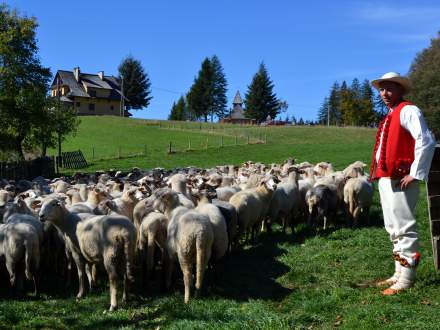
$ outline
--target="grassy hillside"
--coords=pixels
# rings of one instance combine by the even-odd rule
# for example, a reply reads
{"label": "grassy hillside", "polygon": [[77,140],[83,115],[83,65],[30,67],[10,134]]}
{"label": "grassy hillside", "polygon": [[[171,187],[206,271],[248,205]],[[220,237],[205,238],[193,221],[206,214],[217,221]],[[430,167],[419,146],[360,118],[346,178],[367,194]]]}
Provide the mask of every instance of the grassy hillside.
{"label": "grassy hillside", "polygon": [[[433,267],[424,185],[422,189],[417,211],[421,241],[422,260],[419,266],[417,286],[396,297],[383,297],[377,288],[357,289],[354,284],[386,277],[392,274],[391,244],[383,227],[376,193],[370,218],[373,225],[354,230],[346,228],[338,224],[316,235],[311,233],[302,225],[297,225],[295,233],[282,234],[278,228],[272,235],[262,234],[256,245],[249,245],[231,255],[225,262],[224,271],[215,284],[207,278],[205,297],[191,300],[189,305],[183,304],[183,283],[178,280],[174,293],[163,294],[155,288],[111,314],[102,312],[108,307],[109,293],[106,287],[76,303],[75,290],[58,293],[44,293],[41,299],[12,300],[0,297],[0,328],[82,328],[200,329],[331,329],[337,327],[343,329],[438,329],[438,311],[440,303],[440,278]],[[182,166],[192,164],[202,166],[239,162],[250,159],[268,162],[284,160],[288,155],[312,162],[326,160],[333,162],[338,169],[356,159],[369,161],[374,132],[370,129],[298,127],[266,129],[269,144],[234,146],[166,155],[164,150],[170,137],[194,138],[204,142],[206,136],[233,135],[236,128],[224,127],[212,130],[208,125],[201,128],[196,126],[168,129],[140,121],[126,120],[121,121],[111,118],[85,118],[77,137],[67,142],[66,149],[85,148],[93,144],[104,147],[123,142],[133,150],[144,142],[156,147],[156,153],[143,157],[95,162],[90,168],[121,167]],[[258,136],[260,131],[251,128],[240,128],[241,131]]]}
{"label": "grassy hillside", "polygon": [[[278,127],[264,128],[244,126],[157,122],[113,117],[83,117],[77,135],[63,143],[63,150],[70,151],[81,149],[90,165],[85,171],[111,168],[126,169],[136,166],[144,168],[161,167],[167,168],[191,165],[205,167],[223,164],[237,164],[249,160],[260,161],[268,163],[282,161],[291,155],[300,161],[307,160],[313,162],[325,160],[333,162],[337,166],[344,166],[356,159],[368,162],[374,138],[374,130],[361,128],[309,127]],[[168,149],[171,140],[173,153],[169,154]],[[186,151],[191,140],[191,151]],[[249,136],[250,144],[246,144]],[[205,148],[208,141],[208,149]],[[126,157],[138,154],[134,157]]]}

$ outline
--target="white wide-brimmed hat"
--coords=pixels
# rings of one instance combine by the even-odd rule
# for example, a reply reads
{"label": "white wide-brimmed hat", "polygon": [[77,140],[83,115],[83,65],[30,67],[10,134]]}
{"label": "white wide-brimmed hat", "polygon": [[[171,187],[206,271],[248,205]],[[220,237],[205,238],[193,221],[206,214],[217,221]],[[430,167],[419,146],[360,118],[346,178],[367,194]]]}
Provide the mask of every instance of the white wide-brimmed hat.
{"label": "white wide-brimmed hat", "polygon": [[388,81],[396,83],[402,86],[403,90],[403,94],[404,94],[408,93],[411,88],[411,85],[409,80],[407,77],[403,76],[396,72],[389,72],[385,74],[380,78],[372,81],[371,80],[371,84],[377,89],[380,89],[380,83],[385,82],[383,81]]}

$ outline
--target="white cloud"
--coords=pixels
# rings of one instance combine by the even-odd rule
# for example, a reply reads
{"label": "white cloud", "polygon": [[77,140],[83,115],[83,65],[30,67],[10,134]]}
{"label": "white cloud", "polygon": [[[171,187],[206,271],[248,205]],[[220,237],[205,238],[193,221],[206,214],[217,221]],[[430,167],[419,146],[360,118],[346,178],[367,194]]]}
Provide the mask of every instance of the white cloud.
{"label": "white cloud", "polygon": [[406,7],[398,5],[394,6],[381,4],[377,5],[367,4],[369,5],[363,5],[355,9],[353,14],[356,18],[368,21],[383,22],[393,22],[403,20],[419,21],[436,20],[440,19],[440,6],[434,6],[426,7],[418,6]]}

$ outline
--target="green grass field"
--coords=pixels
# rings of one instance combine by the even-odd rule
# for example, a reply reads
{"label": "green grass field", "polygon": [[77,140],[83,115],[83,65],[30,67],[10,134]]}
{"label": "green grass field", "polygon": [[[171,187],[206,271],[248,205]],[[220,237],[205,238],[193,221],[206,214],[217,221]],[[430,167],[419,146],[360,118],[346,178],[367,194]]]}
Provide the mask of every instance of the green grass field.
{"label": "green grass field", "polygon": [[[136,166],[143,168],[163,167],[167,168],[189,166],[208,167],[223,164],[239,164],[248,160],[261,161],[266,163],[279,162],[292,155],[299,161],[317,162],[325,160],[333,162],[335,166],[340,167],[347,165],[355,159],[369,162],[375,131],[367,128],[303,127],[283,127],[261,128],[253,126],[215,125],[210,124],[157,122],[104,116],[105,117],[83,117],[77,135],[63,143],[63,151],[72,151],[81,149],[89,163],[89,167],[81,170],[90,171],[113,168],[126,169]],[[170,140],[173,153],[168,153]],[[187,150],[191,140],[191,151]],[[55,154],[54,149],[49,152]],[[65,170],[67,174],[72,170]]]}
{"label": "green grass field", "polygon": [[[415,287],[400,295],[392,297],[382,297],[378,288],[356,288],[354,284],[386,277],[392,274],[391,244],[382,225],[377,193],[370,218],[374,225],[354,230],[336,225],[316,235],[311,233],[302,225],[298,225],[295,234],[288,232],[285,236],[279,229],[270,235],[263,233],[255,245],[248,245],[231,255],[226,261],[223,275],[214,282],[208,280],[204,297],[191,300],[189,305],[183,304],[183,284],[178,280],[174,293],[164,294],[153,288],[152,292],[125,305],[115,313],[102,313],[108,308],[109,294],[106,287],[78,302],[74,299],[76,290],[55,295],[45,294],[39,299],[15,300],[0,298],[0,328],[42,328],[109,329],[113,328],[180,329],[330,329],[337,327],[343,329],[439,329],[438,313],[440,301],[440,276],[434,271],[428,225],[426,196],[423,184],[417,209],[422,258]],[[369,161],[375,131],[369,129],[298,127],[266,129],[268,144],[246,145],[176,153],[168,155],[160,143],[166,142],[167,138],[181,136],[185,139],[190,135],[203,141],[210,130],[192,128],[187,131],[167,129],[127,120],[121,126],[116,119],[87,118],[83,123],[78,136],[66,143],[66,150],[85,149],[89,140],[104,147],[125,140],[128,148],[144,143],[157,147],[158,155],[143,157],[93,162],[89,169],[112,167],[118,168],[162,166],[169,167],[190,165],[209,166],[227,163],[239,163],[249,159],[267,162],[278,162],[292,155],[300,161],[307,160],[312,162],[326,160],[333,162],[338,169],[355,160]],[[98,120],[112,125],[107,135],[99,139],[97,135],[106,130],[98,124]],[[233,128],[226,127],[217,131],[228,135]],[[122,126],[130,127],[130,132],[123,133]],[[240,128],[244,132],[253,128]]]}

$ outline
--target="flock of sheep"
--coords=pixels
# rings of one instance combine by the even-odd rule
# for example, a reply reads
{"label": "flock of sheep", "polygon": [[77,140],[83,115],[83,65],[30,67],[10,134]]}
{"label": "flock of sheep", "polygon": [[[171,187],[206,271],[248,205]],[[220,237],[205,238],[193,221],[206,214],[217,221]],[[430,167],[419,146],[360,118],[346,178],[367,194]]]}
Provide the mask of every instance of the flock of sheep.
{"label": "flock of sheep", "polygon": [[32,282],[37,296],[39,288],[39,275],[48,272],[69,278],[73,263],[77,268],[79,288],[77,298],[83,297],[86,291],[86,276],[90,290],[96,285],[100,268],[104,268],[108,275],[110,291],[110,311],[118,307],[117,299],[118,281],[123,280],[123,300],[128,299],[129,287],[136,279],[147,285],[154,269],[162,270],[165,287],[170,289],[175,266],[179,265],[183,275],[185,304],[189,302],[194,266],[196,295],[201,290],[205,269],[219,267],[219,261],[245,241],[253,242],[260,231],[271,231],[273,223],[279,223],[285,232],[287,226],[293,228],[300,222],[307,222],[311,227],[326,226],[328,221],[337,221],[337,214],[343,214],[348,223],[354,225],[365,220],[372,202],[373,188],[364,172],[365,163],[357,161],[341,171],[335,171],[330,163],[322,162],[314,165],[307,162],[295,164],[292,158],[283,163],[267,165],[248,161],[241,166],[220,166],[209,169],[190,168],[168,171],[160,168],[144,171],[135,168],[127,174],[119,171],[98,172],[92,175],[77,173],[73,177],[50,180],[39,177],[31,181],[22,180],[15,182],[0,179],[0,253],[0,260],[6,264],[12,290],[18,293],[23,291],[25,277]]}

